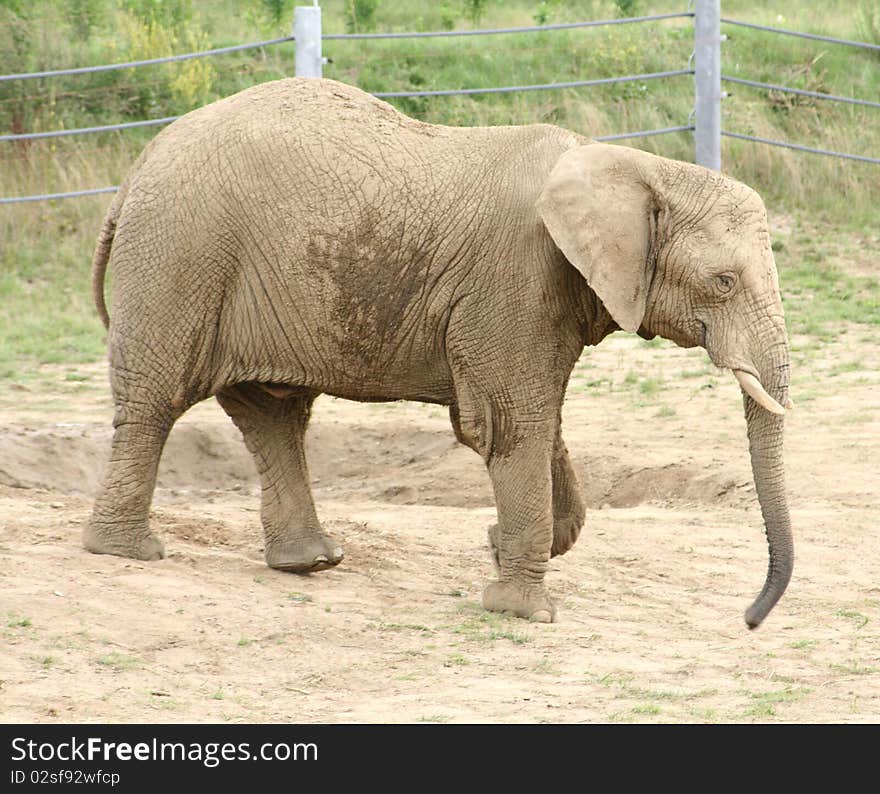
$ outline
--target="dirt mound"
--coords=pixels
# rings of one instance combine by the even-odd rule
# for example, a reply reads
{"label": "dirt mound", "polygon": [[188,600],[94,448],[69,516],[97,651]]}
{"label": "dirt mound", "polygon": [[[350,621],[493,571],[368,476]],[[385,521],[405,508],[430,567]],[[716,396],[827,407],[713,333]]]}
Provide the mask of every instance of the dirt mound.
{"label": "dirt mound", "polygon": [[724,474],[719,465],[718,470],[708,469],[695,464],[679,463],[650,466],[631,466],[613,458],[600,457],[595,459],[574,461],[585,502],[589,508],[625,508],[647,503],[664,503],[734,505],[753,498],[754,488],[751,479],[737,479]]}
{"label": "dirt mound", "polygon": [[[361,499],[365,490],[380,503],[456,507],[493,507],[494,499],[486,469],[476,454],[458,444],[450,432],[436,432],[379,421],[375,426],[314,423],[307,440],[311,475],[317,492],[343,499],[352,491]],[[30,430],[9,430],[0,434],[0,484],[18,488],[35,488],[91,497],[99,486],[110,444],[111,430],[97,425],[68,423]],[[752,490],[751,481],[734,479],[720,471],[685,463],[635,467],[614,457],[578,457],[574,461],[588,508],[621,508],[647,503],[736,504]],[[193,493],[240,492],[253,495],[258,492],[258,479],[253,462],[234,426],[214,423],[180,423],[170,435],[159,469],[157,503],[184,503]]]}

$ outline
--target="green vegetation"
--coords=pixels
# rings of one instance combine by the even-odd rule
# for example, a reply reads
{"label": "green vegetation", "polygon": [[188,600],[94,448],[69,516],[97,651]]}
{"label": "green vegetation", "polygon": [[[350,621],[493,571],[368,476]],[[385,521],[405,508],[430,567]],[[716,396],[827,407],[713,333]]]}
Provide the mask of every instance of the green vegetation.
{"label": "green vegetation", "polygon": [[140,667],[143,663],[141,659],[135,656],[124,654],[117,652],[112,652],[96,660],[98,665],[109,668],[116,672],[131,670]]}
{"label": "green vegetation", "polygon": [[[851,323],[880,323],[877,278],[845,273],[841,261],[866,260],[876,248],[880,214],[879,167],[818,157],[727,138],[724,142],[724,170],[760,190],[772,214],[794,218],[794,231],[774,244],[791,332],[826,343]],[[549,83],[684,68],[693,46],[691,21],[677,18],[659,23],[484,37],[325,42],[326,75],[374,91]],[[295,0],[0,0],[0,74],[128,61],[283,36],[290,32]],[[36,364],[89,362],[104,355],[104,333],[92,306],[88,271],[95,238],[110,198],[106,196],[0,206],[0,378],[22,378]],[[177,115],[256,83],[293,74],[293,43],[210,58],[75,76],[0,83],[0,134],[53,130]],[[584,89],[392,100],[406,113],[432,123],[482,125],[550,122],[593,136],[687,123],[693,104],[693,80],[682,77]],[[430,30],[525,25],[687,10],[686,0],[571,0],[445,0],[439,1],[326,0],[322,5],[325,32]],[[875,53],[736,27],[723,49],[725,74],[870,99],[880,94],[880,71]],[[116,185],[156,128],[0,144],[0,197]],[[723,115],[726,129],[868,155],[880,152],[878,110],[729,85]],[[780,12],[754,0],[723,0],[725,17],[863,40],[880,41],[880,13],[873,2],[828,2],[817,16],[813,2],[793,0]],[[692,159],[692,135],[678,133],[628,142],[671,158]],[[637,387],[650,397],[650,382]]]}
{"label": "green vegetation", "polygon": [[794,688],[789,686],[779,690],[748,694],[753,703],[742,712],[741,717],[750,717],[759,719],[777,716],[776,706],[780,704],[795,702],[807,696],[812,690],[804,687]]}
{"label": "green vegetation", "polygon": [[402,632],[411,631],[428,634],[434,633],[434,630],[421,624],[401,623],[383,623],[378,624],[378,631],[397,632]]}
{"label": "green vegetation", "polygon": [[470,664],[470,660],[462,654],[452,654],[444,662],[444,667],[461,666],[465,666]]}
{"label": "green vegetation", "polygon": [[850,660],[845,663],[840,664],[836,663],[830,665],[830,668],[836,672],[848,675],[870,675],[880,672],[880,668],[872,665],[863,665],[857,660]]}
{"label": "green vegetation", "polygon": [[861,612],[854,610],[839,609],[836,613],[837,616],[849,619],[855,623],[857,629],[861,629],[869,622],[869,618]]}
{"label": "green vegetation", "polygon": [[789,643],[789,647],[798,650],[807,650],[811,649],[819,644],[818,640],[803,639]]}
{"label": "green vegetation", "polygon": [[515,644],[520,645],[530,642],[532,638],[529,634],[516,628],[523,625],[521,621],[508,615],[484,611],[479,603],[467,601],[458,605],[458,612],[462,620],[450,628],[452,633],[463,636],[467,641],[486,643],[490,643],[500,639],[505,639]]}

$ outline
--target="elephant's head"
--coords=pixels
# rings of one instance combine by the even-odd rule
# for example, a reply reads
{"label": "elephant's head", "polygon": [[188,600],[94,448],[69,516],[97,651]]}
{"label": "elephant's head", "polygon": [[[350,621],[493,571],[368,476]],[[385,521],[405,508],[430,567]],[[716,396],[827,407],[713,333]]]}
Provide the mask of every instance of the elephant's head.
{"label": "elephant's head", "polygon": [[758,626],[782,595],[790,579],[793,563],[792,537],[784,486],[782,451],[783,415],[789,403],[789,351],[765,208],[759,196],[752,189],[710,170],[620,146],[589,144],[570,149],[559,158],[536,205],[548,232],[570,263],[577,268],[622,329],[648,336],[659,335],[686,347],[703,346],[716,366],[731,369],[743,389],[754,480],[766,527],[770,557],[769,569],[763,590],[744,616],[750,628]]}

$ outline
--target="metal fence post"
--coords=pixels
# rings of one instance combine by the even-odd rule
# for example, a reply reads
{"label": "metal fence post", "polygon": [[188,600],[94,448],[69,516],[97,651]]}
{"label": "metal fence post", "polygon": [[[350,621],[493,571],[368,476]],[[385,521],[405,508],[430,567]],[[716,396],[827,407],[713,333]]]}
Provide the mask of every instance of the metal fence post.
{"label": "metal fence post", "polygon": [[720,22],[720,0],[696,0],[695,7],[695,151],[697,164],[716,170],[721,170],[721,45]]}
{"label": "metal fence post", "polygon": [[316,0],[311,7],[296,7],[294,17],[294,28],[293,33],[296,45],[295,64],[295,76],[321,78],[323,65],[321,29],[321,10]]}

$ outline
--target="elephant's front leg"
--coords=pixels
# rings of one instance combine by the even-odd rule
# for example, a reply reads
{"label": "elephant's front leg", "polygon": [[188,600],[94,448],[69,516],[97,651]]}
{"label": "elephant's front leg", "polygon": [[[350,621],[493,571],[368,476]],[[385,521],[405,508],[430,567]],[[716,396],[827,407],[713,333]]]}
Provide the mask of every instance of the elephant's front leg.
{"label": "elephant's front leg", "polygon": [[585,507],[580,493],[577,479],[561,434],[557,431],[552,463],[553,505],[553,540],[551,550],[551,557],[563,554],[573,546],[579,535],[585,521]]}
{"label": "elephant's front leg", "polygon": [[[551,465],[552,488],[553,535],[550,558],[566,553],[574,544],[579,536],[585,520],[585,507],[579,489],[579,485],[566,448],[560,434],[557,433]],[[500,524],[494,524],[489,531],[490,547],[496,567],[500,567],[498,552],[498,546],[500,535]]]}
{"label": "elephant's front leg", "polygon": [[304,447],[304,437],[313,398],[298,396],[279,398],[265,392],[254,384],[241,384],[216,394],[218,401],[242,432],[246,444],[254,458],[261,477],[262,495],[261,515],[265,539],[265,558],[270,567],[291,572],[310,572],[334,566],[343,559],[343,551],[320,527],[312,497]]}
{"label": "elephant's front leg", "polygon": [[500,581],[488,585],[483,595],[483,606],[490,611],[509,612],[536,622],[553,622],[557,611],[544,585],[544,576],[548,566],[554,534],[553,521],[553,492],[551,469],[554,445],[554,433],[552,427],[544,429],[532,425],[518,433],[516,427],[507,428],[522,438],[511,450],[489,456],[488,467],[495,494],[499,521],[490,533]]}

